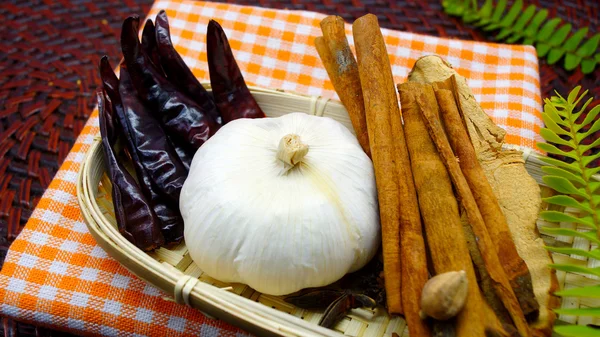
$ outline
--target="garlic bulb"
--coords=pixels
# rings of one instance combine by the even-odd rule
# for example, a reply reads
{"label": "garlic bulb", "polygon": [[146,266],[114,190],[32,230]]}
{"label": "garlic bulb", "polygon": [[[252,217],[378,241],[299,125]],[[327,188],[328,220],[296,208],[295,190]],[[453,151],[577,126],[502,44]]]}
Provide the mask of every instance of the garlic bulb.
{"label": "garlic bulb", "polygon": [[347,273],[360,269],[374,256],[380,241],[380,229],[376,187],[372,163],[348,129],[330,118],[295,113],[276,118],[248,119],[235,120],[225,125],[197,151],[181,193],[180,206],[185,225],[185,239],[191,258],[207,275],[224,282],[244,283],[263,293],[275,295],[289,294],[304,288],[324,286],[335,282]]}

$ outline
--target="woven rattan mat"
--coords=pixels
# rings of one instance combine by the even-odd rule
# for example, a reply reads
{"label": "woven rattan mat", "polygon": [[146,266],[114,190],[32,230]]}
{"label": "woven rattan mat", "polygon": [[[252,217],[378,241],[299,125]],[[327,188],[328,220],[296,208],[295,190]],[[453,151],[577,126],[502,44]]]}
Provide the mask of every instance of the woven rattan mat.
{"label": "woven rattan mat", "polygon": [[[95,69],[100,56],[106,54],[114,60],[120,57],[118,39],[122,20],[128,15],[135,13],[143,16],[150,8],[152,0],[99,1],[87,0],[40,0],[36,1],[16,0],[0,1],[0,141],[0,266],[11,243],[25,224],[40,197],[72,145],[93,108],[92,94],[99,80]],[[275,8],[298,9],[341,15],[348,23],[368,12],[377,14],[382,27],[424,34],[470,40],[485,40],[491,38],[476,28],[464,24],[458,19],[447,16],[442,10],[441,0],[397,0],[245,0],[226,2]],[[551,16],[558,16],[571,23],[575,28],[590,26],[590,34],[597,33],[600,14],[600,3],[596,0],[555,0],[551,1],[524,1],[549,10]],[[548,97],[555,89],[564,94],[578,83],[589,90],[596,99],[600,98],[600,67],[592,74],[585,76],[579,71],[567,72],[559,66],[552,66],[541,60],[541,81],[543,96]],[[72,336],[67,334],[3,319],[0,334],[6,336]]]}

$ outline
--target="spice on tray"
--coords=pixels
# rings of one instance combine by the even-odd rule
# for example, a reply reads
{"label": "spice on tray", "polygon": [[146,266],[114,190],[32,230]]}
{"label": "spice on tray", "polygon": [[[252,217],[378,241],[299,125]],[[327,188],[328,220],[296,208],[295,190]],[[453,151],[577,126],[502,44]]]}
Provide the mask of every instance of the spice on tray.
{"label": "spice on tray", "polygon": [[[156,145],[160,148],[165,146],[163,137],[155,137],[157,132],[162,133],[162,129],[152,131],[152,125],[158,124],[152,117],[148,118],[146,108],[140,104],[131,85],[127,70],[125,65],[121,65],[121,80],[117,79],[107,58],[103,57],[100,63],[100,73],[104,90],[112,102],[119,127],[118,131],[124,141],[124,146],[131,159],[141,191],[152,206],[161,223],[160,227],[167,242],[176,242],[182,239],[183,222],[176,205],[169,195],[160,194],[158,185],[152,183],[152,177],[146,169],[146,166],[155,164],[156,157],[154,155]],[[138,151],[144,153],[143,158],[149,157],[150,163],[143,163]],[[143,142],[140,146],[135,144]],[[160,142],[153,141],[155,139]]]}
{"label": "spice on tray", "polygon": [[147,199],[143,195],[135,180],[118,159],[114,149],[116,143],[120,137],[117,129],[112,103],[101,89],[97,94],[100,130],[104,152],[104,156],[109,177],[112,184],[112,197],[115,208],[115,215],[119,231],[125,238],[143,251],[148,251],[159,247],[165,242],[160,230],[160,222]]}
{"label": "spice on tray", "polygon": [[266,116],[250,92],[235,59],[227,38],[223,29],[218,22],[214,20],[210,20],[208,25],[206,38],[207,52],[207,58],[211,85],[214,100],[222,117],[224,124],[239,118],[261,118]]}
{"label": "spice on tray", "polygon": [[377,21],[376,17],[372,15],[366,15],[356,20],[353,24],[353,33],[356,46],[357,58],[362,91],[364,96],[365,110],[371,153],[373,162],[378,193],[379,207],[382,235],[384,275],[388,311],[392,314],[402,314],[401,288],[400,223],[400,198],[396,168],[394,164],[394,142],[391,127],[391,119],[397,116],[390,111],[398,108],[396,99],[391,99],[392,95],[386,93],[391,85],[393,91],[393,80],[389,71],[385,73],[383,69],[390,67],[389,60]]}
{"label": "spice on tray", "polygon": [[176,50],[172,43],[170,35],[170,29],[167,16],[165,11],[161,10],[157,15],[155,19],[156,23],[155,36],[160,64],[168,80],[173,84],[181,91],[203,108],[204,111],[218,124],[222,124],[222,118],[211,96],[206,89],[202,86]]}
{"label": "spice on tray", "polygon": [[147,19],[142,32],[141,41],[141,46],[143,50],[149,57],[153,65],[157,70],[162,71],[161,63],[159,57],[159,53],[157,45],[156,36],[156,30],[154,25],[151,19]]}
{"label": "spice on tray", "polygon": [[176,89],[153,65],[149,57],[142,49],[138,37],[139,17],[133,16],[127,18],[123,23],[121,35],[121,46],[125,62],[128,68],[134,86],[138,96],[144,104],[154,108],[152,112],[156,118],[160,120],[167,133],[172,137],[172,141],[187,149],[191,155],[221,127],[210,117],[204,109],[191,99]]}
{"label": "spice on tray", "polygon": [[329,16],[321,21],[321,28],[324,36],[315,38],[315,45],[318,53],[338,96],[348,112],[351,121],[358,140],[367,155],[371,156],[365,112],[365,107],[362,93],[358,68],[355,58],[349,46],[345,33],[345,27],[343,19],[338,16]]}
{"label": "spice on tray", "polygon": [[[428,277],[425,247],[421,226],[421,221],[412,173],[398,105],[398,99],[392,76],[391,68],[385,44],[375,15],[366,15],[356,20],[353,25],[354,39],[356,43],[361,84],[363,90],[372,154],[375,148],[383,153],[378,160],[373,157],[378,188],[380,178],[384,178],[384,183],[392,186],[392,193],[388,196],[386,186],[378,190],[382,223],[384,266],[386,292],[400,290],[401,307],[390,309],[390,297],[388,292],[388,307],[391,313],[399,313],[398,309],[402,310],[407,321],[410,333],[414,336],[429,336],[431,332],[427,324],[419,317],[419,304],[421,291]],[[386,256],[386,240],[396,240],[400,241],[399,261],[390,261],[390,256]],[[381,159],[391,160],[389,169],[382,165]],[[389,277],[400,278],[399,282],[388,285]],[[387,246],[396,249],[398,242],[388,241]],[[387,219],[384,225],[384,217],[398,214],[398,219]],[[391,274],[400,263],[400,274]],[[392,270],[386,270],[386,263],[392,263]],[[385,180],[395,177],[396,185]],[[387,133],[383,133],[384,128],[390,129]]]}
{"label": "spice on tray", "polygon": [[451,148],[436,112],[423,94],[416,97],[416,100],[430,135],[449,173],[468,218],[469,222],[477,239],[477,243],[488,272],[494,283],[494,289],[508,311],[518,332],[524,337],[531,336],[531,332],[517,298],[501,265],[498,257],[497,250],[490,237],[473,195]]}
{"label": "spice on tray", "polygon": [[427,281],[423,289],[421,296],[421,318],[431,317],[438,320],[447,320],[457,315],[463,308],[466,302],[468,291],[468,279],[464,270],[452,271],[436,275]]}
{"label": "spice on tray", "polygon": [[162,222],[161,229],[166,243],[180,242],[183,238],[183,220],[179,211],[179,198],[183,184],[189,172],[181,162],[175,150],[171,145],[159,121],[154,118],[148,108],[142,104],[136,94],[126,65],[121,65],[119,91],[123,107],[123,119],[126,124],[131,140],[129,151],[138,162],[134,163],[141,184],[145,186],[148,192],[156,212]]}
{"label": "spice on tray", "polygon": [[417,60],[409,75],[409,80],[428,83],[445,80],[452,75],[456,76],[457,101],[477,156],[492,187],[505,216],[518,252],[525,261],[531,274],[535,296],[540,306],[539,316],[530,323],[536,334],[548,336],[552,335],[552,328],[556,315],[552,310],[560,305],[560,299],[552,293],[558,290],[557,274],[548,266],[553,262],[537,229],[536,223],[541,205],[540,187],[526,170],[522,151],[503,149],[505,131],[494,123],[477,102],[464,77],[460,76],[448,63],[438,56],[426,56]]}
{"label": "spice on tray", "polygon": [[[427,239],[428,252],[433,266],[434,274],[464,270],[468,281],[469,292],[464,309],[458,315],[456,319],[456,336],[483,336],[486,328],[494,321],[493,315],[489,317],[485,314],[491,311],[487,306],[482,297],[478,288],[476,275],[474,271],[466,244],[466,240],[460,222],[458,204],[446,169],[429,135],[414,97],[423,91],[431,102],[432,106],[437,108],[433,91],[430,85],[409,82],[398,85],[400,96],[406,137],[421,214]],[[491,326],[497,328],[499,323]]]}
{"label": "spice on tray", "polygon": [[436,82],[432,84],[441,110],[441,119],[444,124],[452,149],[459,160],[459,164],[473,194],[491,238],[497,249],[499,258],[525,315],[537,316],[539,307],[533,292],[531,276],[527,266],[518,253],[505,217],[491,186],[479,162],[455,100],[457,93],[454,87],[455,77],[453,76],[444,82]]}

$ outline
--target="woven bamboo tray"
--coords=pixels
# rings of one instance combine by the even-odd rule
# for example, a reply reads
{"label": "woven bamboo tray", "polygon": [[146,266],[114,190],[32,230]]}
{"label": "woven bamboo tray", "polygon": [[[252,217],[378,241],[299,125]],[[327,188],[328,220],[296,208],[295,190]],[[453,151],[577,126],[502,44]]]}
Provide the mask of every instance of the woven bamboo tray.
{"label": "woven bamboo tray", "polygon": [[[374,310],[355,309],[331,330],[323,328],[317,325],[323,311],[311,311],[298,308],[283,301],[281,297],[264,295],[243,284],[226,284],[213,279],[204,274],[190,258],[184,243],[170,249],[162,248],[150,253],[144,253],[129,242],[118,232],[110,195],[110,183],[106,175],[101,141],[98,137],[93,143],[80,170],[77,187],[78,198],[82,213],[91,233],[102,248],[131,272],[173,296],[176,302],[189,305],[209,315],[223,320],[258,335],[279,336],[335,336],[340,334],[369,337],[390,336],[394,331],[400,336],[409,336],[405,321],[400,317],[390,317],[382,307]],[[250,89],[261,107],[270,118],[293,112],[301,112],[333,118],[352,130],[349,117],[343,105],[336,101],[278,91],[255,88]],[[539,182],[544,197],[552,195],[553,191],[542,184],[539,155],[527,149],[524,153],[527,171]],[[580,274],[557,272],[561,289],[594,284],[598,281]],[[588,250],[594,247],[580,238],[570,242],[568,237],[553,237],[542,235],[547,244],[555,246],[571,246]],[[600,299],[589,299],[565,298],[562,305],[569,308],[577,307],[600,306]],[[581,259],[554,253],[555,262],[595,266],[597,261]],[[576,317],[567,316],[560,319],[573,324],[599,324],[600,320],[580,320]],[[538,227],[564,227],[573,228],[574,224],[551,223],[538,219]],[[545,203],[542,208],[549,208]]]}

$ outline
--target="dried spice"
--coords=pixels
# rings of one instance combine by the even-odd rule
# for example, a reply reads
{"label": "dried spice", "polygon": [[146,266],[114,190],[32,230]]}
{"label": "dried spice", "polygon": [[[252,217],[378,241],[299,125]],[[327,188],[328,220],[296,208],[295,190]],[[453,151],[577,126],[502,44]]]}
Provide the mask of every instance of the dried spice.
{"label": "dried spice", "polygon": [[112,184],[112,196],[119,232],[129,241],[142,250],[148,251],[159,247],[165,242],[160,230],[160,222],[153,209],[137,185],[135,180],[117,159],[114,148],[120,137],[116,127],[112,103],[102,90],[97,93],[99,116],[99,121],[105,160],[109,177]]}
{"label": "dried spice", "polygon": [[234,57],[227,38],[221,26],[215,20],[210,20],[208,25],[206,45],[210,79],[214,100],[223,119],[223,124],[239,118],[261,118],[266,116],[259,106],[250,92]]}

